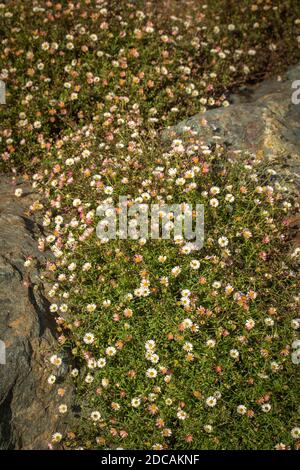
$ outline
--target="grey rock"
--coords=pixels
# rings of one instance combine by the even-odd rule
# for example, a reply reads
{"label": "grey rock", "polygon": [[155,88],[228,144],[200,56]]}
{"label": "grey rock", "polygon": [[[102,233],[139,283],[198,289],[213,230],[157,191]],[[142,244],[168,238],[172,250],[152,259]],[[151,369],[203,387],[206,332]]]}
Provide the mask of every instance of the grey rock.
{"label": "grey rock", "polygon": [[[293,104],[292,99],[292,82],[300,79],[300,63],[287,71],[280,81],[273,79],[267,80],[260,84],[243,89],[229,97],[230,106],[209,110],[202,114],[198,114],[180,122],[175,126],[164,130],[161,136],[164,143],[179,137],[186,139],[198,137],[205,145],[218,143],[225,144],[234,151],[240,150],[248,152],[258,158],[270,161],[283,179],[292,182],[294,187],[300,189],[300,104]],[[186,131],[187,126],[190,130]]]}
{"label": "grey rock", "polygon": [[[40,228],[26,215],[25,210],[34,200],[34,196],[26,185],[22,185],[24,197],[18,198],[14,196],[15,187],[8,177],[0,176],[0,340],[4,341],[6,348],[6,364],[0,364],[0,449],[46,449],[51,439],[51,434],[58,429],[63,430],[70,415],[58,415],[58,407],[61,402],[56,390],[47,383],[48,373],[46,364],[50,354],[56,349],[55,328],[55,320],[49,313],[48,302],[45,295],[42,281],[39,276],[40,265],[45,262],[45,255],[37,249],[37,237],[41,235]],[[71,410],[72,402],[72,388],[68,385],[63,401]],[[23,265],[27,256],[33,256],[33,266],[29,270]]]}

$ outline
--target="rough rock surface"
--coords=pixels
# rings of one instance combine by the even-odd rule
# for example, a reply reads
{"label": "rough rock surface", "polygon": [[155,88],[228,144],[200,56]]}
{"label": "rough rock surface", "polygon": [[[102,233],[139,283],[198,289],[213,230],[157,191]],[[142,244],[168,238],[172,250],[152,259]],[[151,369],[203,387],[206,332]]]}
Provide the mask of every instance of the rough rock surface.
{"label": "rough rock surface", "polygon": [[300,78],[300,63],[287,71],[280,82],[276,79],[266,80],[260,84],[243,89],[229,98],[230,106],[226,108],[220,108],[209,110],[202,114],[198,114],[183,121],[175,126],[165,130],[162,134],[162,139],[166,141],[182,135],[188,136],[187,127],[193,135],[197,135],[205,144],[218,142],[225,143],[233,150],[244,150],[256,154],[256,157],[267,159],[274,163],[275,168],[280,167],[280,175],[286,178],[292,178],[297,188],[300,188],[300,105],[292,104],[292,83]]}
{"label": "rough rock surface", "polygon": [[[60,430],[66,417],[58,416],[58,398],[56,388],[51,388],[47,382],[48,374],[45,365],[50,351],[55,349],[54,319],[49,316],[48,303],[44,295],[38,269],[45,256],[37,250],[37,238],[40,234],[40,228],[26,216],[26,209],[35,199],[29,188],[23,185],[13,185],[8,177],[0,176],[0,340],[4,341],[6,348],[6,365],[0,364],[0,449],[46,449],[52,432],[60,425]],[[33,266],[28,270],[23,263],[28,256],[33,256]],[[15,187],[23,187],[23,195],[20,199],[14,196]],[[70,403],[71,395],[69,391],[64,398],[64,403]]]}

